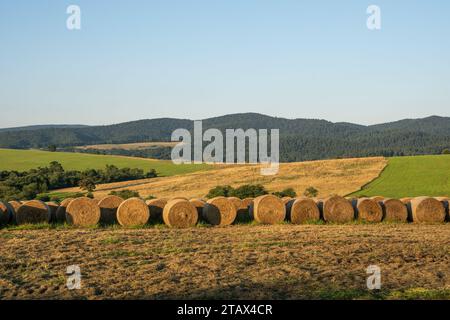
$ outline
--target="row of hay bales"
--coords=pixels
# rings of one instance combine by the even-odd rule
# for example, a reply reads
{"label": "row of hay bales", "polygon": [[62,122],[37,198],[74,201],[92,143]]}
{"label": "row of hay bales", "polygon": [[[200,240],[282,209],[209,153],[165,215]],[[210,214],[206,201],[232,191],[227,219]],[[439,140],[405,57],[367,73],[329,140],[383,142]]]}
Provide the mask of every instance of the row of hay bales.
{"label": "row of hay bales", "polygon": [[379,222],[383,221],[400,222],[438,223],[449,219],[449,199],[425,197],[398,199],[385,199],[381,197],[349,199],[338,196],[333,196],[323,199],[303,198],[281,198],[271,195],[266,195],[255,198],[248,198],[243,200],[233,197],[218,197],[205,201],[201,199],[190,199],[182,198],[143,200],[139,198],[132,198],[125,200],[117,196],[112,195],[99,199],[91,199],[86,197],[66,199],[59,204],[52,202],[47,203],[37,200],[33,200],[22,203],[15,201],[5,203],[0,201],[0,225],[15,224],[58,223],[66,223],[77,226],[89,226],[99,224],[119,224],[126,227],[144,225],[150,223],[163,223],[174,228],[184,228],[194,226],[200,221],[213,225],[222,226],[230,225],[237,221],[254,221],[264,224],[275,224],[286,220],[296,224],[322,220],[331,223],[345,223],[356,219],[367,222]]}

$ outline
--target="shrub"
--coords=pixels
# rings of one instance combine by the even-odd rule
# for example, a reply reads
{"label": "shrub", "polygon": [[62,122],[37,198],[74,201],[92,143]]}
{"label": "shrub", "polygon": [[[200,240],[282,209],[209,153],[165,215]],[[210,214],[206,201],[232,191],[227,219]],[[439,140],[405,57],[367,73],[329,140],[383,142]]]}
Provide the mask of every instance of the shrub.
{"label": "shrub", "polygon": [[47,149],[48,149],[48,151],[52,152],[56,152],[57,148],[56,145],[49,145]]}
{"label": "shrub", "polygon": [[224,186],[217,186],[210,190],[206,197],[207,198],[212,198],[220,196],[229,197],[237,197],[241,199],[248,198],[254,198],[268,193],[262,185],[258,184],[259,185],[243,185],[237,188],[236,189],[228,185]]}
{"label": "shrub", "polygon": [[138,192],[126,189],[118,191],[113,191],[108,194],[111,195],[115,195],[120,197],[126,200],[127,199],[135,197],[140,197],[139,193]]}
{"label": "shrub", "polygon": [[81,190],[85,190],[89,192],[87,193],[92,193],[92,191],[96,189],[96,186],[94,180],[91,178],[87,177],[80,180],[79,185],[81,189]]}
{"label": "shrub", "polygon": [[229,194],[234,190],[231,186],[225,185],[227,186],[217,186],[210,190],[208,194],[207,193],[206,198],[212,198],[220,196],[228,197],[232,195]]}
{"label": "shrub", "polygon": [[297,195],[294,189],[292,188],[287,188],[282,191],[272,193],[280,198],[287,197],[295,198]]}
{"label": "shrub", "polygon": [[318,195],[319,191],[315,188],[311,186],[306,189],[305,188],[304,195],[304,196],[309,197],[316,197]]}
{"label": "shrub", "polygon": [[239,187],[235,189],[231,192],[231,196],[237,197],[241,199],[250,198],[255,198],[262,195],[268,194],[267,190],[262,185],[258,184],[256,185],[244,185]]}
{"label": "shrub", "polygon": [[450,149],[444,149],[442,152],[442,154],[446,154],[446,155],[450,154]]}

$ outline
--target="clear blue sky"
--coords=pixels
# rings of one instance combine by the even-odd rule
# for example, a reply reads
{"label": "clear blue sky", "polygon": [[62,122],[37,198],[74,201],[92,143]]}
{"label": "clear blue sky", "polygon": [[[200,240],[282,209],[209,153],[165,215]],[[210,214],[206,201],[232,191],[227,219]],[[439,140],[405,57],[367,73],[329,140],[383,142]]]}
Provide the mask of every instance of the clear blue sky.
{"label": "clear blue sky", "polygon": [[[109,124],[144,118],[169,117],[198,119],[237,112],[258,112],[287,118],[313,118],[369,124],[432,115],[450,116],[450,1],[397,1],[276,0],[164,0],[152,1],[122,0],[22,1],[0,0],[0,127],[54,123]],[[66,30],[66,7],[71,4],[80,5],[82,13],[82,31]],[[371,3],[381,6],[382,31],[369,31],[366,26],[366,9]]]}

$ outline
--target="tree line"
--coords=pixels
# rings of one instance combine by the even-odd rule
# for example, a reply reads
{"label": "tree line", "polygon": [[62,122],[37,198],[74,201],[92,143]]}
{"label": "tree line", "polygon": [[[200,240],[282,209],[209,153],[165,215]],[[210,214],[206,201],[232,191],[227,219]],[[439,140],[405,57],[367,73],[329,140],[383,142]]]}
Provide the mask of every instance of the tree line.
{"label": "tree line", "polygon": [[157,177],[157,172],[153,169],[147,172],[137,168],[119,168],[113,165],[106,165],[105,169],[90,169],[82,171],[70,170],[66,171],[60,163],[53,161],[46,167],[41,167],[22,172],[14,171],[0,171],[0,199],[5,201],[34,199],[39,194],[45,193],[51,190],[80,186],[89,191],[93,188],[95,189],[95,184],[117,182]]}

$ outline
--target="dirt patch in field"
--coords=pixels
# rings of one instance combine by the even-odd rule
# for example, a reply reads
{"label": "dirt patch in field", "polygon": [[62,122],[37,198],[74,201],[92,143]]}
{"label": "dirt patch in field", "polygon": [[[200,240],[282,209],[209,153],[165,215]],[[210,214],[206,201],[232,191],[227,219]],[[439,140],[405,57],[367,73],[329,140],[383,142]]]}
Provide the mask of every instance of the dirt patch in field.
{"label": "dirt patch in field", "polygon": [[[345,195],[355,191],[378,176],[387,163],[387,159],[380,157],[372,158],[348,159],[315,161],[291,163],[281,163],[278,174],[271,176],[263,176],[260,171],[261,167],[257,165],[218,165],[213,169],[183,175],[142,180],[98,185],[94,193],[95,197],[103,197],[113,190],[129,189],[139,192],[142,197],[146,197],[150,195],[163,198],[165,197],[182,196],[190,198],[204,197],[210,189],[218,185],[230,185],[234,187],[246,184],[262,184],[270,191],[280,191],[286,188],[292,188],[301,196],[307,187],[312,186],[319,190],[319,196],[324,197],[334,194]],[[58,190],[62,192],[79,192],[78,188]]]}
{"label": "dirt patch in field", "polygon": [[[373,225],[290,225],[258,226],[246,225],[215,228],[199,227],[181,230],[163,228],[121,229],[0,231],[0,299],[48,298],[53,299],[85,298],[90,299],[172,299],[176,298],[253,299],[356,298],[375,297],[366,288],[366,267],[376,265],[380,267],[383,298],[401,298],[405,292],[421,293],[424,298],[436,297],[429,292],[439,292],[438,298],[450,298],[450,225],[377,224]],[[67,290],[66,268],[70,265],[80,265],[83,285],[80,290]]]}

